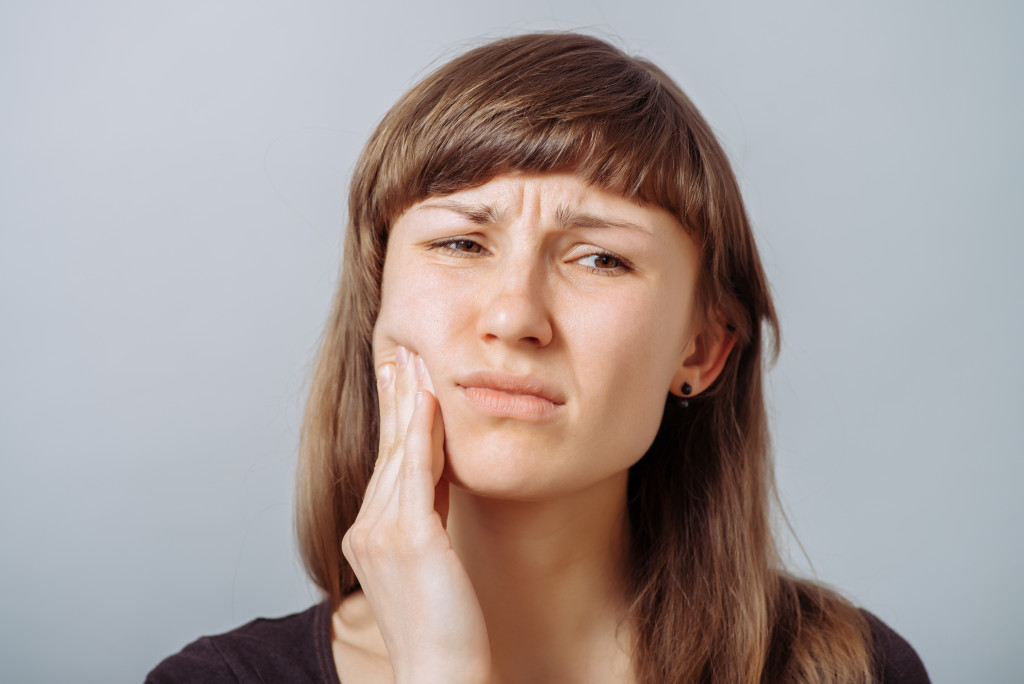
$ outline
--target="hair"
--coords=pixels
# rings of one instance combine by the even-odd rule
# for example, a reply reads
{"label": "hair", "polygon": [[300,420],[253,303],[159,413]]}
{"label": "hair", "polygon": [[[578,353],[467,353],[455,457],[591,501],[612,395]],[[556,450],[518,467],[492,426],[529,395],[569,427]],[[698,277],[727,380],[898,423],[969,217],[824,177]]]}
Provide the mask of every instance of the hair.
{"label": "hair", "polygon": [[318,356],[305,416],[298,469],[296,526],[299,547],[309,575],[335,605],[359,586],[340,549],[342,537],[355,518],[375,462],[378,439],[378,411],[371,338],[380,303],[382,271],[390,226],[414,202],[483,184],[498,175],[567,172],[639,204],[659,206],[673,214],[698,245],[702,256],[696,303],[704,316],[720,316],[737,340],[724,369],[713,385],[682,408],[668,399],[658,433],[646,455],[630,470],[628,487],[630,619],[635,632],[633,667],[640,682],[870,682],[873,668],[870,630],[863,614],[830,590],[786,574],[779,559],[771,524],[775,492],[762,378],[764,364],[778,352],[778,326],[773,304],[735,176],[713,132],[681,89],[658,67],[590,36],[568,33],[540,33],[507,38],[471,50],[428,75],[393,106],[367,142],[352,177],[341,279]]}

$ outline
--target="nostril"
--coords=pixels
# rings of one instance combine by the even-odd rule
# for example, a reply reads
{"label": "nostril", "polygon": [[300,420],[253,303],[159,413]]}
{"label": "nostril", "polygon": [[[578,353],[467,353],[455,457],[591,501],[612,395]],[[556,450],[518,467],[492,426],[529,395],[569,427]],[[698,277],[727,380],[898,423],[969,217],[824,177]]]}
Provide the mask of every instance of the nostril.
{"label": "nostril", "polygon": [[530,346],[543,347],[551,341],[552,329],[551,313],[543,298],[527,289],[506,287],[496,293],[482,310],[476,325],[481,338],[492,342],[500,340],[510,344],[525,344]]}

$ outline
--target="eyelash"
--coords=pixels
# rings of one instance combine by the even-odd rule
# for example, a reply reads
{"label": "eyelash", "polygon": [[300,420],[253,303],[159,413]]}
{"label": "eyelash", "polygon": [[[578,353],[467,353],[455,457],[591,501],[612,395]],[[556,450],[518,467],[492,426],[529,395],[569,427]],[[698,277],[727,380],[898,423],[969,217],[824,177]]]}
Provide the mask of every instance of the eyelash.
{"label": "eyelash", "polygon": [[466,238],[451,238],[439,240],[428,244],[430,249],[437,249],[447,254],[464,257],[481,253],[482,252],[471,252],[467,250],[456,249],[450,246],[461,243],[467,243],[475,246],[484,251],[483,246],[477,241]]}
{"label": "eyelash", "polygon": [[574,260],[577,261],[591,257],[606,258],[616,261],[616,266],[612,268],[598,268],[590,266],[582,266],[588,270],[596,274],[607,276],[619,275],[634,270],[632,265],[625,259],[613,253],[601,250],[594,252]]}
{"label": "eyelash", "polygon": [[[447,238],[427,244],[430,250],[436,249],[450,255],[462,258],[466,258],[486,252],[485,248],[477,241],[465,238]],[[573,262],[592,257],[607,258],[615,261],[617,265],[612,268],[602,268],[580,265],[584,268],[593,273],[604,276],[620,275],[634,270],[633,265],[627,260],[611,252],[603,250],[598,250],[577,258]],[[451,245],[464,244],[476,247],[481,251],[475,252],[464,249],[457,249]]]}

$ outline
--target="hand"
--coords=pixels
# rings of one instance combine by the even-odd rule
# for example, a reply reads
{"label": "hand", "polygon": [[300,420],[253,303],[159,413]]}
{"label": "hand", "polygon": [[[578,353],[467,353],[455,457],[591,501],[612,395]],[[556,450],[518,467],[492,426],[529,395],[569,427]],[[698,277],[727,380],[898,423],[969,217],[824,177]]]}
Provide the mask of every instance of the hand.
{"label": "hand", "polygon": [[378,458],[359,513],[342,542],[342,551],[353,568],[376,619],[386,645],[397,682],[483,682],[490,677],[490,649],[482,611],[471,582],[445,528],[448,504],[448,482],[440,477],[444,466],[444,424],[422,359],[399,346],[396,364],[386,363],[377,369],[380,412],[380,440]]}

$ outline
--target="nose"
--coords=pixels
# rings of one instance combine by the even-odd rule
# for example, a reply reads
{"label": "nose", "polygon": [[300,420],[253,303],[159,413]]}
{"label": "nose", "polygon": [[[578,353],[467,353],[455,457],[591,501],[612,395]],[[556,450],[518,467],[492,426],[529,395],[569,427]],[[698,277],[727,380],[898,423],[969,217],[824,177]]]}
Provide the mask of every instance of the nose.
{"label": "nose", "polygon": [[484,298],[477,325],[478,334],[486,341],[501,341],[514,346],[525,344],[536,347],[543,347],[551,343],[554,332],[544,286],[545,277],[541,269],[517,260],[508,263],[494,273],[494,287],[489,296]]}

